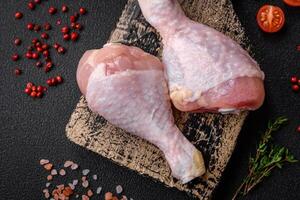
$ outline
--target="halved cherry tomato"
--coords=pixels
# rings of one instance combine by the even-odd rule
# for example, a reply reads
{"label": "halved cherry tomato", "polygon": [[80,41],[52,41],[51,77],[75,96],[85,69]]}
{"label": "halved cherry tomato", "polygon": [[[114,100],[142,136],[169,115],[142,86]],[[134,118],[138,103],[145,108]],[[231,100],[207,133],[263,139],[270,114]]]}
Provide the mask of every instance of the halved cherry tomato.
{"label": "halved cherry tomato", "polygon": [[284,13],[282,9],[276,6],[268,5],[263,5],[259,10],[257,14],[257,22],[260,28],[264,31],[270,33],[278,32],[284,26],[285,22],[285,17]]}
{"label": "halved cherry tomato", "polygon": [[300,0],[283,0],[287,5],[296,7],[299,6],[300,6]]}

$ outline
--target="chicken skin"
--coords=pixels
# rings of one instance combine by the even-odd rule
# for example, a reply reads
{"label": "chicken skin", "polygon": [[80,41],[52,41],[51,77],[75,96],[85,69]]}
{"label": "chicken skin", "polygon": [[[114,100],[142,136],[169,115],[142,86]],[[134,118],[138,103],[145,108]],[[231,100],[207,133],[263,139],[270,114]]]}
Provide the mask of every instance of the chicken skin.
{"label": "chicken skin", "polygon": [[163,152],[172,172],[172,175],[183,183],[187,183],[191,180],[204,174],[205,168],[202,154],[187,140],[174,123],[169,95],[162,64],[157,58],[135,47],[131,47],[119,44],[109,44],[101,49],[87,51],[83,56],[80,61],[77,72],[77,81],[81,92],[85,95],[89,108],[93,111],[101,115],[111,123],[135,135],[145,139],[156,146]]}
{"label": "chicken skin", "polygon": [[230,38],[212,28],[200,23],[195,22],[186,17],[179,4],[176,0],[138,0],[144,16],[151,25],[156,28],[163,38],[163,62],[165,66],[169,89],[171,99],[176,108],[182,111],[203,112],[218,112],[225,113],[238,112],[241,110],[253,110],[257,109],[262,105],[265,95],[263,80],[265,75],[260,69],[258,65],[242,47]]}

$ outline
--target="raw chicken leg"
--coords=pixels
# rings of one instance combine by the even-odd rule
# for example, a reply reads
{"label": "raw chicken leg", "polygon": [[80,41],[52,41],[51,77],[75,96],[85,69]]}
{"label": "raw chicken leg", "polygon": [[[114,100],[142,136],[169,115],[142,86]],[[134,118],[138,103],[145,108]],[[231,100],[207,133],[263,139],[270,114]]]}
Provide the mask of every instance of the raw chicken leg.
{"label": "raw chicken leg", "polygon": [[192,21],[185,16],[179,4],[176,0],[138,0],[143,13],[148,22],[159,31],[163,39],[164,48],[163,51],[163,62],[166,68],[171,100],[177,108],[182,111],[192,111],[201,112],[206,111],[227,113],[242,110],[254,110],[260,107],[264,100],[265,93],[263,84],[264,74],[259,68],[258,64],[233,40],[212,28],[202,24]]}
{"label": "raw chicken leg", "polygon": [[162,150],[167,160],[172,171],[173,176],[185,183],[201,175],[205,172],[205,168],[201,152],[196,149],[183,135],[174,123],[170,103],[167,86],[164,75],[162,63],[155,57],[142,51],[141,49],[118,44],[110,44],[99,50],[91,50],[86,52],[80,61],[77,72],[77,81],[81,91],[85,96],[91,110],[100,114],[111,123],[152,143]]}

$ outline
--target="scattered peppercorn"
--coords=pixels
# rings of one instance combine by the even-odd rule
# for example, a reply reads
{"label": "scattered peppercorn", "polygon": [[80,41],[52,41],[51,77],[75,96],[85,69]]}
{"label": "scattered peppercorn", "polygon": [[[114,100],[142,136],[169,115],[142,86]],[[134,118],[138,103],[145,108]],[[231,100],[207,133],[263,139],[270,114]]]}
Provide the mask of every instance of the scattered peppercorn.
{"label": "scattered peppercorn", "polygon": [[63,11],[61,12],[67,12],[68,11],[68,7],[65,5],[63,5],[61,10]]}
{"label": "scattered peppercorn", "polygon": [[69,28],[66,26],[65,26],[61,28],[61,32],[65,34],[69,32]]}
{"label": "scattered peppercorn", "polygon": [[23,16],[24,15],[20,12],[16,12],[15,15],[15,19],[21,19]]}
{"label": "scattered peppercorn", "polygon": [[15,75],[17,76],[21,75],[22,72],[21,69],[17,68],[14,70]]}
{"label": "scattered peppercorn", "polygon": [[14,62],[15,61],[19,60],[19,58],[20,58],[18,54],[13,54],[11,58]]}
{"label": "scattered peppercorn", "polygon": [[41,38],[46,39],[50,38],[48,37],[50,36],[46,33],[42,33],[41,36]]}
{"label": "scattered peppercorn", "polygon": [[33,10],[35,9],[35,3],[33,2],[29,2],[27,5],[28,9]]}
{"label": "scattered peppercorn", "polygon": [[70,35],[68,34],[64,34],[63,37],[63,39],[67,41],[70,40]]}
{"label": "scattered peppercorn", "polygon": [[293,83],[297,83],[298,81],[298,80],[297,76],[292,76],[290,80],[292,84]]}
{"label": "scattered peppercorn", "polygon": [[41,26],[36,24],[34,26],[34,31],[37,32],[41,30]]}
{"label": "scattered peppercorn", "polygon": [[70,21],[72,22],[76,22],[77,19],[76,16],[72,15],[71,17],[70,15]]}
{"label": "scattered peppercorn", "polygon": [[57,50],[59,54],[64,54],[65,52],[66,51],[64,47],[60,46],[60,48],[59,46]]}
{"label": "scattered peppercorn", "polygon": [[78,40],[79,34],[75,32],[72,32],[71,35],[71,40],[74,41]]}
{"label": "scattered peppercorn", "polygon": [[45,31],[51,30],[51,27],[52,29],[50,22],[49,24],[48,22],[44,24],[43,27]]}
{"label": "scattered peppercorn", "polygon": [[22,42],[21,39],[17,38],[14,40],[14,44],[17,46],[20,46]]}
{"label": "scattered peppercorn", "polygon": [[81,15],[87,14],[85,13],[87,12],[85,8],[80,8],[79,11]]}
{"label": "scattered peppercorn", "polygon": [[34,28],[34,24],[32,23],[28,23],[27,26],[28,31],[29,30],[33,30]]}
{"label": "scattered peppercorn", "polygon": [[57,11],[58,10],[54,7],[50,7],[48,10],[49,14],[54,15]]}
{"label": "scattered peppercorn", "polygon": [[294,92],[298,92],[300,88],[299,89],[299,85],[292,85],[292,89]]}

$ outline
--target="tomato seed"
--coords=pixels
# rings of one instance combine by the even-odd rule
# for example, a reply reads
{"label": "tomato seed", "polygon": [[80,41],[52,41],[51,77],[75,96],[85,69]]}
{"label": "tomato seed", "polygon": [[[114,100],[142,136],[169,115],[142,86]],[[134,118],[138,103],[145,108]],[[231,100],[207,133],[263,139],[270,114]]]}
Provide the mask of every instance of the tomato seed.
{"label": "tomato seed", "polygon": [[71,35],[71,39],[72,41],[76,41],[78,39],[79,35],[78,33],[74,32],[72,32]]}
{"label": "tomato seed", "polygon": [[41,38],[46,39],[50,38],[48,37],[50,36],[46,33],[42,33],[41,36]]}
{"label": "tomato seed", "polygon": [[34,31],[37,32],[41,30],[41,26],[39,25],[34,25]]}
{"label": "tomato seed", "polygon": [[45,23],[43,27],[45,31],[51,30],[51,28],[52,28],[50,23],[46,22],[48,23]]}
{"label": "tomato seed", "polygon": [[292,88],[293,91],[298,92],[300,88],[299,85],[293,85]]}
{"label": "tomato seed", "polygon": [[69,32],[69,28],[66,26],[65,26],[61,28],[61,32],[65,34]]}
{"label": "tomato seed", "polygon": [[67,41],[70,40],[70,35],[68,34],[64,34],[63,37],[63,39]]}
{"label": "tomato seed", "polygon": [[293,83],[297,83],[298,81],[298,80],[297,76],[293,76],[290,78],[290,82]]}

